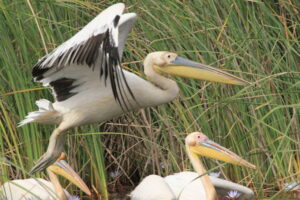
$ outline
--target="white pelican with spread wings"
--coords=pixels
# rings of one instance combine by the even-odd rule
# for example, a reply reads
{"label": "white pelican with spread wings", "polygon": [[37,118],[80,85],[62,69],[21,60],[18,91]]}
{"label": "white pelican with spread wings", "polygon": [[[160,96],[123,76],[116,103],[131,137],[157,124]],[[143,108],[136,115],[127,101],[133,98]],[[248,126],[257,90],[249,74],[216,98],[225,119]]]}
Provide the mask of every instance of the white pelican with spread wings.
{"label": "white pelican with spread wings", "polygon": [[141,108],[159,105],[173,100],[180,92],[176,82],[163,76],[163,73],[185,77],[217,82],[240,85],[247,85],[247,81],[215,68],[180,57],[176,53],[166,52],[155,52],[148,54],[144,61],[144,70],[147,80],[121,68],[121,60],[126,38],[137,18],[135,13],[122,14],[126,5],[118,3],[107,8],[97,16],[81,30],[71,38],[59,46],[50,53],[39,60],[33,69],[32,74],[36,81],[42,82],[44,86],[48,86],[52,88],[55,99],[54,103],[44,99],[36,101],[39,110],[28,114],[25,120],[20,122],[20,126],[33,122],[59,125],[52,133],[47,151],[37,162],[31,173],[35,173],[44,169],[55,161],[63,150],[64,136],[67,130],[80,125],[104,122],[127,112]]}

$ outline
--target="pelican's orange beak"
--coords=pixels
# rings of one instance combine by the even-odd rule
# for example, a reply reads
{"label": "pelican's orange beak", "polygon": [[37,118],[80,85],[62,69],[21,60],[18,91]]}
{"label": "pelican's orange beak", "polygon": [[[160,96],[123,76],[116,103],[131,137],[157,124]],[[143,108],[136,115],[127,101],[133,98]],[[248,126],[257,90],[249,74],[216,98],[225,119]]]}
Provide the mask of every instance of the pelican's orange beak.
{"label": "pelican's orange beak", "polygon": [[195,144],[195,145],[189,147],[191,152],[192,152],[199,155],[208,157],[216,159],[222,161],[228,162],[232,164],[245,166],[251,168],[256,169],[256,166],[250,163],[237,155],[228,149],[214,142],[207,138],[207,139],[204,140]]}
{"label": "pelican's orange beak", "polygon": [[91,192],[85,183],[80,177],[71,167],[66,161],[62,160],[59,160],[49,167],[48,166],[48,170],[50,170],[55,173],[66,178],[67,179],[82,190],[84,192],[88,195],[91,196]]}

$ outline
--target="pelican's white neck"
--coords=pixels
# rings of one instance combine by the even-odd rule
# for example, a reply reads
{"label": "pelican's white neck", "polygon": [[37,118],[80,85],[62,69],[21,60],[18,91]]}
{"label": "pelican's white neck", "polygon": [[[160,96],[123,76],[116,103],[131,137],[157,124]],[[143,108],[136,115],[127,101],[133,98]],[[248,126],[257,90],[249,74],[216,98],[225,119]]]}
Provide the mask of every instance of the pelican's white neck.
{"label": "pelican's white neck", "polygon": [[172,100],[178,95],[179,91],[179,89],[176,82],[163,76],[154,70],[153,66],[156,65],[156,59],[155,54],[151,53],[153,54],[148,54],[144,62],[144,72],[147,77],[148,80],[150,81],[162,90],[165,92],[163,92],[164,97],[161,98],[165,98],[165,102],[168,102]]}
{"label": "pelican's white neck", "polygon": [[[209,177],[206,173],[206,169],[205,168],[202,164],[201,160],[200,160],[198,155],[190,151],[189,145],[187,143],[186,146],[187,153],[194,169],[199,175],[202,175],[200,178],[204,187],[206,194],[206,199],[209,200],[216,200],[217,198],[216,190],[215,189]],[[204,173],[206,175],[203,175]]]}

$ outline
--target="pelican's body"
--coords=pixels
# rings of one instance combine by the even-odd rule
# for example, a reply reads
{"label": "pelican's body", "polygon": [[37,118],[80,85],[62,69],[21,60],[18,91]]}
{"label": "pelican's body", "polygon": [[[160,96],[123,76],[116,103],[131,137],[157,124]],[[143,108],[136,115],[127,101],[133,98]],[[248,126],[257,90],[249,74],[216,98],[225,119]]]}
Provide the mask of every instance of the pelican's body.
{"label": "pelican's body", "polygon": [[[3,194],[3,198],[7,200],[39,200],[37,199],[46,200],[54,200],[56,199],[55,188],[52,182],[40,178],[34,179],[35,178],[31,178],[29,179],[23,179],[15,180],[8,182],[4,183],[0,190],[0,198]],[[73,200],[77,199],[75,197],[70,195],[68,191],[64,190],[65,195],[66,195],[68,200]]]}
{"label": "pelican's body", "polygon": [[[150,175],[144,178],[137,188],[133,191],[131,195],[133,200],[175,200],[179,198],[179,200],[202,200],[205,193],[204,186],[201,180],[199,180],[199,174],[195,172],[186,172],[178,173],[164,177],[156,175]],[[209,176],[212,183],[215,188],[218,197],[223,197],[227,196],[229,191],[236,191],[240,193],[239,199],[249,200],[254,198],[254,192],[249,188],[239,184],[226,180],[212,176]]]}
{"label": "pelican's body", "polygon": [[64,190],[60,184],[56,175],[54,174],[56,173],[67,178],[71,182],[79,187],[83,191],[89,195],[91,195],[91,193],[83,181],[74,171],[67,163],[62,160],[58,160],[54,165],[50,166],[47,170],[51,181],[48,181],[44,179],[38,178],[22,179],[10,181],[3,184],[0,188],[0,199],[11,200],[80,200],[77,196],[70,195],[68,191]]}
{"label": "pelican's body", "polygon": [[[195,172],[181,172],[173,175],[168,176],[164,177],[164,179],[171,189],[175,196],[182,196],[182,199],[186,200],[187,199],[199,199],[203,193],[204,189],[203,183],[199,179],[199,174]],[[212,183],[216,190],[217,195],[221,197],[225,197],[229,191],[233,190],[237,191],[241,194],[239,199],[244,199],[249,200],[254,198],[254,192],[249,188],[236,183],[213,176],[209,176]]]}
{"label": "pelican's body", "polygon": [[[76,126],[106,121],[124,113],[124,109],[120,105],[114,98],[109,81],[108,80],[105,87],[105,80],[99,80],[99,73],[95,68],[95,70],[86,75],[86,79],[81,78],[83,74],[79,72],[80,78],[85,84],[80,85],[73,91],[80,91],[71,98],[64,101],[57,101],[52,104],[54,109],[57,113],[57,115],[60,120],[55,121],[56,124],[61,124],[63,120],[65,124],[68,124],[63,128],[68,129]],[[141,78],[133,73],[123,70],[128,84],[134,95],[135,99],[129,96],[126,103],[128,104],[128,111],[134,110],[139,108],[159,105],[170,101],[176,97],[179,91],[178,87],[174,88],[173,95],[166,94],[164,90]],[[71,76],[67,77],[76,79],[79,77]],[[82,68],[78,66],[73,69],[76,70]],[[49,123],[50,121],[45,122]]]}
{"label": "pelican's body", "polygon": [[[201,138],[204,134],[195,132],[187,136],[186,143],[187,152],[196,172],[183,172],[164,177],[165,178],[155,175],[146,176],[142,181],[130,194],[132,200],[153,200],[157,199],[166,200],[203,200],[201,199],[210,200],[216,200],[218,196],[225,196],[229,191],[234,190],[240,193],[239,199],[253,199],[254,195],[253,191],[250,189],[241,185],[222,179],[212,176],[208,176],[198,157],[196,155],[202,155],[233,163],[255,168],[255,166],[249,163],[223,147],[217,144],[212,142],[206,138],[197,140],[196,136]],[[201,140],[205,142],[198,142]]]}
{"label": "pelican's body", "polygon": [[63,133],[69,129],[80,125],[104,122],[127,112],[140,108],[159,105],[171,101],[178,95],[179,89],[175,81],[164,77],[162,73],[205,80],[240,85],[249,84],[242,79],[212,67],[184,59],[174,53],[166,52],[156,52],[148,54],[144,62],[144,71],[148,80],[143,79],[136,75],[121,68],[120,63],[126,38],[137,18],[135,13],[123,14],[125,5],[120,3],[107,8],[76,34],[47,55],[40,59],[33,69],[32,74],[34,78],[45,86],[51,86],[56,101],[52,103],[44,99],[36,102],[40,110],[29,113],[19,126],[32,122],[59,125],[52,133],[47,151],[30,172],[33,173],[44,169],[55,161],[62,150],[64,141]]}

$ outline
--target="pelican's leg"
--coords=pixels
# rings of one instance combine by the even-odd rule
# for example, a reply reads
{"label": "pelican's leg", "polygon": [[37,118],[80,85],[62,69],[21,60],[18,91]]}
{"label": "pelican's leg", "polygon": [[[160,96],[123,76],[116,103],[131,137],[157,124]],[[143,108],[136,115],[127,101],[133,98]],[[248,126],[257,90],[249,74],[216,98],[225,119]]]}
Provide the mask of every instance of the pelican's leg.
{"label": "pelican's leg", "polygon": [[59,127],[53,131],[53,132],[50,138],[49,144],[47,150],[43,155],[37,162],[35,166],[31,169],[29,173],[32,174],[45,170],[46,168],[52,164],[58,159],[61,154],[61,153],[63,150],[63,146],[65,141],[65,137],[64,130]]}

